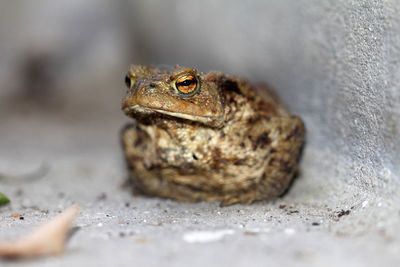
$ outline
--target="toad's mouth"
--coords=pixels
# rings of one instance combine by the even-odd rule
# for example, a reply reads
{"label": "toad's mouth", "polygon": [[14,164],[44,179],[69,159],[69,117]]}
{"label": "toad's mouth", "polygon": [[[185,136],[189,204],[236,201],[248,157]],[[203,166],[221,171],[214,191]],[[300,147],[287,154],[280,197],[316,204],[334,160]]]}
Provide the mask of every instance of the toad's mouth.
{"label": "toad's mouth", "polygon": [[212,127],[216,127],[218,128],[222,127],[223,122],[220,117],[212,116],[199,116],[188,114],[177,112],[168,111],[159,109],[144,107],[138,104],[123,108],[124,113],[129,116],[133,118],[138,119],[149,117],[158,114],[166,115],[172,118],[174,117],[186,120],[195,122],[199,122],[208,126]]}

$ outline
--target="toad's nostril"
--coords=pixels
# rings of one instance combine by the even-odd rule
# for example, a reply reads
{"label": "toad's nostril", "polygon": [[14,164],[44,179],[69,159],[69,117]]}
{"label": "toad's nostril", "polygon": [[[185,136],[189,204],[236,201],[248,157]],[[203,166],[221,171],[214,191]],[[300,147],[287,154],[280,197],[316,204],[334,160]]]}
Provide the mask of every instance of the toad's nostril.
{"label": "toad's nostril", "polygon": [[154,83],[150,83],[149,85],[149,89],[152,93],[155,89],[156,87],[156,84]]}

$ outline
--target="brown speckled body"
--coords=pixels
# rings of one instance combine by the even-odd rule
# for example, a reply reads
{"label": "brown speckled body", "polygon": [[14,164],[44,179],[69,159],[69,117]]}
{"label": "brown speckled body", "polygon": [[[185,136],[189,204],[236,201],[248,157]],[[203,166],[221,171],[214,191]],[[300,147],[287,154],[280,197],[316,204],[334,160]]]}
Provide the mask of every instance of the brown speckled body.
{"label": "brown speckled body", "polygon": [[[123,101],[123,111],[136,120],[122,131],[122,141],[131,179],[136,190],[145,194],[171,198],[183,201],[220,200],[222,205],[241,203],[249,204],[256,200],[278,196],[284,192],[293,176],[305,134],[304,124],[299,117],[288,114],[275,95],[266,88],[255,87],[243,79],[216,72],[203,74],[192,68],[177,68],[171,72],[139,66],[132,66],[128,75],[134,81]],[[197,91],[189,97],[177,93],[172,85],[177,77],[186,73],[196,76],[198,83]],[[259,96],[256,89],[264,93],[263,97]]]}

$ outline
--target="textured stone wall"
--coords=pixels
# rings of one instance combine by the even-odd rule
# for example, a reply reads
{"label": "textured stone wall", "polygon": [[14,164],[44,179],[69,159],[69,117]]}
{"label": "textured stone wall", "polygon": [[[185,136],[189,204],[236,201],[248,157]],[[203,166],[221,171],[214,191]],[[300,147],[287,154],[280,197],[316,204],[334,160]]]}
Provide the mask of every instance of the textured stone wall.
{"label": "textured stone wall", "polygon": [[399,184],[400,144],[399,126],[400,120],[400,62],[400,30],[399,1],[316,1],[178,1],[158,3],[152,1],[131,5],[131,30],[137,38],[132,43],[143,50],[136,58],[145,62],[191,65],[199,66],[203,70],[216,69],[243,75],[252,79],[264,81],[273,85],[293,112],[299,114],[305,119],[308,129],[307,144],[303,161],[303,190],[310,186],[319,185],[327,196],[339,191],[338,198],[374,194],[391,198],[398,189]]}

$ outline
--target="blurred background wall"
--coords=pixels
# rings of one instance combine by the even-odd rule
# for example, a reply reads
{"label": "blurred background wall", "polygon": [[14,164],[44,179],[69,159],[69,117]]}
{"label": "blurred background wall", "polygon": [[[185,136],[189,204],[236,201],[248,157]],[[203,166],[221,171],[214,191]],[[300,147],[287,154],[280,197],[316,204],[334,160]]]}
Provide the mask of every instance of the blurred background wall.
{"label": "blurred background wall", "polygon": [[95,151],[106,154],[108,149],[118,150],[118,130],[126,119],[118,107],[125,91],[123,78],[130,64],[178,64],[198,67],[201,71],[218,70],[247,77],[252,80],[266,82],[274,87],[292,112],[299,115],[305,120],[308,131],[302,166],[302,174],[296,183],[293,194],[318,201],[337,201],[385,198],[395,200],[399,195],[400,135],[400,67],[400,2],[395,0],[383,1],[274,0],[266,1],[189,1],[179,0],[167,1],[89,0],[51,1],[3,1],[0,7],[0,150],[2,162],[29,154],[47,156],[55,151],[59,154]]}

